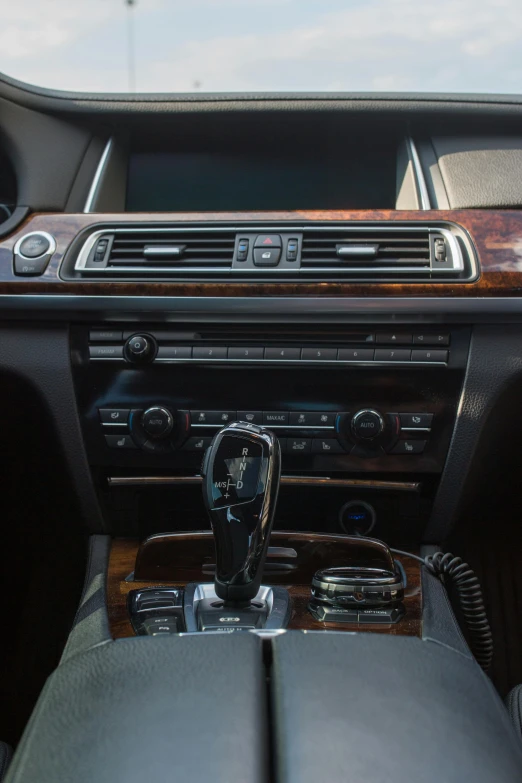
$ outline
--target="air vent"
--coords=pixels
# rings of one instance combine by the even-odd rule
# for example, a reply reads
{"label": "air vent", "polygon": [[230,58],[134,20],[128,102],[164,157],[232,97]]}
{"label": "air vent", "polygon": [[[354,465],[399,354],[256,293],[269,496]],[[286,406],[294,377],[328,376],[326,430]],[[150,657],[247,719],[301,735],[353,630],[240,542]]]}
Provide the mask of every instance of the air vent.
{"label": "air vent", "polygon": [[208,230],[204,229],[190,230],[164,229],[124,229],[111,231],[99,231],[92,235],[83,246],[75,266],[76,270],[84,274],[95,275],[149,278],[159,277],[166,278],[185,277],[195,275],[211,276],[229,272],[232,265],[236,235],[234,231]]}
{"label": "air vent", "polygon": [[368,227],[356,226],[341,228],[337,230],[305,230],[303,234],[301,258],[301,275],[344,278],[359,277],[386,280],[421,277],[442,274],[461,274],[465,268],[458,242],[449,230],[424,227],[408,227],[376,226]]}
{"label": "air vent", "polygon": [[387,282],[417,282],[421,280],[463,282],[473,279],[476,274],[476,265],[472,246],[465,232],[458,226],[450,222],[396,223],[382,221],[372,223],[286,224],[238,225],[156,226],[148,227],[144,225],[114,226],[108,225],[87,236],[81,235],[68,255],[61,272],[64,279],[78,278],[145,281],[150,280],[208,281],[217,280],[260,280],[304,282],[357,281],[374,283]]}

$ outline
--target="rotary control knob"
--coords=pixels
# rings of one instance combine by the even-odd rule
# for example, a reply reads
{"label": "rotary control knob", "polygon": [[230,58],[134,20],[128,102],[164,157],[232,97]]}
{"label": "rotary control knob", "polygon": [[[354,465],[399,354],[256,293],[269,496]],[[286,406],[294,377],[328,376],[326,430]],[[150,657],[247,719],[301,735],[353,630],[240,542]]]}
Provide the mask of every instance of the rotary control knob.
{"label": "rotary control knob", "polygon": [[126,342],[124,349],[124,354],[128,361],[136,364],[149,362],[154,359],[157,349],[155,341],[150,336],[137,334],[129,338]]}
{"label": "rotary control knob", "polygon": [[370,409],[366,409],[357,412],[352,419],[351,426],[352,432],[357,440],[368,441],[374,440],[384,432],[385,424],[381,414],[374,410]]}
{"label": "rotary control knob", "polygon": [[162,407],[158,406],[147,409],[143,414],[141,424],[144,431],[149,437],[156,439],[163,439],[168,437],[172,431],[174,423],[173,417],[170,411]]}

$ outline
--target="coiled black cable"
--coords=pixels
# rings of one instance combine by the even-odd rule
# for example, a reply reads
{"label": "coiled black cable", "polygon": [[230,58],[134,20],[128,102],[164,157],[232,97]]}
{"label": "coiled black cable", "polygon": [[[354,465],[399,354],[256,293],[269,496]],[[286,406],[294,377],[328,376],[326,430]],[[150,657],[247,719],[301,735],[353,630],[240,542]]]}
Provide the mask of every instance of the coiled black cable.
{"label": "coiled black cable", "polygon": [[477,661],[483,670],[487,672],[491,666],[493,655],[493,639],[485,608],[481,587],[478,579],[468,564],[463,562],[461,558],[449,553],[438,552],[423,559],[415,555],[399,550],[392,549],[393,552],[415,558],[419,561],[435,576],[451,583],[455,589],[465,623],[469,632],[469,639],[470,647]]}

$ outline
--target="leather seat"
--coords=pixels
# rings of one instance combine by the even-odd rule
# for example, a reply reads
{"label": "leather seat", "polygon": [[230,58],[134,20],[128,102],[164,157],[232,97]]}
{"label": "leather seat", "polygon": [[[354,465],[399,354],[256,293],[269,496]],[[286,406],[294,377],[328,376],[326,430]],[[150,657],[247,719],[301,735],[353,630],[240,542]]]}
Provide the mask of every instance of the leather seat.
{"label": "leather seat", "polygon": [[4,777],[10,762],[12,755],[12,750],[10,746],[3,742],[0,742],[0,782]]}
{"label": "leather seat", "polygon": [[521,739],[522,739],[522,685],[516,685],[508,695],[506,699],[506,706],[514,726]]}

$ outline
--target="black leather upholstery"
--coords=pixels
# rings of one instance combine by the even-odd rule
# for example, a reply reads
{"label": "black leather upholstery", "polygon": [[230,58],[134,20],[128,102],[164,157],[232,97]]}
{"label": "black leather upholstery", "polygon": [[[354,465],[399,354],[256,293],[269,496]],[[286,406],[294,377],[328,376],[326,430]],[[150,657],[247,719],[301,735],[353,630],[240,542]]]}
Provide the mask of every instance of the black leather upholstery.
{"label": "black leather upholstery", "polygon": [[7,779],[9,783],[130,783],[207,783],[211,781],[227,783],[266,783],[268,776],[268,752],[265,672],[260,639],[253,635],[202,634],[182,637],[143,637],[110,642],[73,657],[58,667],[47,683],[12,762]]}
{"label": "black leather upholstery", "polygon": [[279,783],[315,783],[322,780],[374,783],[403,783],[409,781],[456,783],[514,783],[522,780],[522,746],[513,729],[507,711],[487,678],[475,662],[456,651],[440,644],[407,637],[394,637],[376,634],[308,633],[290,633],[273,640],[272,687],[275,730],[276,778]]}
{"label": "black leather upholstery", "polygon": [[522,685],[517,685],[511,690],[506,699],[506,706],[516,731],[522,740]]}
{"label": "black leather upholstery", "polygon": [[3,780],[12,756],[12,750],[10,746],[3,742],[0,742],[0,781]]}

